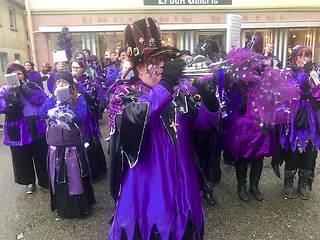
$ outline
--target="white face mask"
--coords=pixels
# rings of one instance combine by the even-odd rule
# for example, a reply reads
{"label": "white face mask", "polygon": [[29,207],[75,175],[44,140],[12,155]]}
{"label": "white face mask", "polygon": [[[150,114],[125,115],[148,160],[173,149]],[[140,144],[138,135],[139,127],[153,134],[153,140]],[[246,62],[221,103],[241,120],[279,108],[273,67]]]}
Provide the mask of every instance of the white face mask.
{"label": "white face mask", "polygon": [[[155,71],[153,70],[152,66],[144,64],[138,66],[139,71],[139,75],[138,77],[146,84],[151,87],[152,87],[157,83],[155,75]],[[151,73],[152,71],[152,75]]]}
{"label": "white face mask", "polygon": [[149,64],[147,68],[148,70],[149,75],[152,76],[156,68],[156,66],[151,64]]}
{"label": "white face mask", "polygon": [[129,79],[131,75],[130,76],[126,75],[126,74],[128,70],[131,66],[131,62],[129,61],[124,61],[122,64],[121,73],[121,77],[122,79],[126,78],[124,79]]}

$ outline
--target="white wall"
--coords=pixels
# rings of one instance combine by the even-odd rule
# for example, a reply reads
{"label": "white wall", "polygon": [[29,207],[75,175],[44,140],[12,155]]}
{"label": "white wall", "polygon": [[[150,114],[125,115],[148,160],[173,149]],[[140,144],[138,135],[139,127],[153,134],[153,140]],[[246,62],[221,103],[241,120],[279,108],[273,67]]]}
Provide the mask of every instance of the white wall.
{"label": "white wall", "polygon": [[[162,5],[154,6],[144,6],[144,0],[119,0],[117,1],[105,0],[56,0],[52,1],[38,0],[31,0],[30,3],[30,7],[33,11],[37,11],[72,10],[97,10],[120,9],[135,9],[147,8],[145,9],[156,8],[163,9],[167,8],[172,9],[172,6],[166,6]],[[295,7],[298,11],[300,7],[314,9],[320,7],[320,1],[318,0],[297,1],[289,0],[270,0],[266,1],[254,0],[232,0],[232,5],[202,5],[175,6],[174,9],[185,8],[192,8],[190,9],[198,8],[209,9],[207,8],[222,9],[240,9],[273,8],[294,9]],[[186,2],[191,1],[195,2],[199,0],[183,0]],[[157,0],[162,2],[166,0]]]}
{"label": "white wall", "polygon": [[[25,20],[21,9],[13,4],[6,0],[0,0],[0,52],[7,53],[8,57],[8,62],[14,62],[14,54],[20,54],[21,60],[22,63],[27,60],[27,47],[28,43],[26,33],[26,25],[24,24]],[[16,29],[10,29],[9,18],[9,7],[13,8],[15,9],[16,23]],[[0,69],[0,86],[5,83],[2,71]]]}

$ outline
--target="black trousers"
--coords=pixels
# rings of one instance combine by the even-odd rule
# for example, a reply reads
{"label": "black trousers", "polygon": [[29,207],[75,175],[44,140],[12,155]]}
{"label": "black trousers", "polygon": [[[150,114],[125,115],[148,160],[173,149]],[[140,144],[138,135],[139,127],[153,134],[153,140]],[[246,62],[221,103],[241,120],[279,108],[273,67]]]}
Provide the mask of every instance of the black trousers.
{"label": "black trousers", "polygon": [[306,151],[301,153],[296,149],[294,152],[290,147],[289,151],[285,152],[284,154],[285,166],[285,170],[290,171],[292,171],[298,168],[301,169],[306,170],[310,170],[314,171],[317,156],[317,152],[311,142],[309,142],[306,147]]}
{"label": "black trousers", "polygon": [[195,152],[199,162],[200,167],[203,173],[206,180],[213,186],[215,186],[220,183],[221,179],[220,154],[221,155],[220,145],[217,144],[216,134],[214,130],[206,132],[196,132],[193,137],[194,143]]}
{"label": "black trousers", "polygon": [[11,153],[14,173],[15,182],[19,184],[24,185],[35,183],[37,175],[38,181],[38,185],[45,188],[49,188],[49,180],[47,166],[47,162],[48,146],[46,142],[45,138],[42,139],[27,145],[21,146],[10,146]]}
{"label": "black trousers", "polygon": [[91,177],[93,181],[98,180],[100,175],[105,175],[107,172],[107,167],[104,153],[100,140],[98,140],[96,136],[91,136],[88,142],[89,143],[89,147],[87,149],[87,153],[90,166]]}

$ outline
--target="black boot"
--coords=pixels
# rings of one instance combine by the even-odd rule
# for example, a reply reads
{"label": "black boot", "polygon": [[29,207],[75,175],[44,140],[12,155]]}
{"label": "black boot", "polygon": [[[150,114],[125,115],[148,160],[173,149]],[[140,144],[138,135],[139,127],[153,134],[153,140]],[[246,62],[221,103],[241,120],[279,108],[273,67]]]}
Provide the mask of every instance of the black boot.
{"label": "black boot", "polygon": [[213,192],[203,192],[204,199],[208,202],[207,203],[213,206],[216,205],[216,201],[213,195]]}
{"label": "black boot", "polygon": [[238,188],[238,195],[241,200],[245,202],[248,202],[249,200],[248,192],[246,188],[246,185],[238,185],[237,190]]}
{"label": "black boot", "polygon": [[215,205],[216,203],[216,202],[213,196],[213,188],[212,184],[205,179],[203,189],[203,196],[206,201],[207,201],[207,203],[211,205]]}
{"label": "black boot", "polygon": [[312,191],[312,186],[314,179],[314,171],[312,171],[307,183],[309,190]]}
{"label": "black boot", "polygon": [[314,180],[315,170],[317,156],[317,152],[318,151],[314,150],[314,155],[312,159],[312,170],[310,176],[310,178],[308,180],[308,186],[310,191],[312,191],[312,185]]}
{"label": "black boot", "polygon": [[241,200],[245,202],[248,202],[249,200],[248,193],[246,187],[247,169],[247,159],[238,158],[235,165],[236,167],[236,174],[238,186],[237,188],[238,190],[238,195]]}
{"label": "black boot", "polygon": [[254,197],[256,200],[261,201],[263,200],[263,196],[258,187],[263,167],[263,158],[256,158],[258,159],[253,159],[251,163],[250,178],[250,192]]}
{"label": "black boot", "polygon": [[310,197],[310,190],[308,184],[308,182],[312,173],[312,171],[310,170],[305,170],[299,169],[298,175],[299,175],[298,187],[298,191],[300,198],[305,199],[303,200],[308,200]]}
{"label": "black boot", "polygon": [[294,197],[293,194],[293,186],[294,180],[297,170],[293,170],[291,171],[285,170],[284,173],[284,188],[283,190],[284,196],[290,199],[292,199]]}

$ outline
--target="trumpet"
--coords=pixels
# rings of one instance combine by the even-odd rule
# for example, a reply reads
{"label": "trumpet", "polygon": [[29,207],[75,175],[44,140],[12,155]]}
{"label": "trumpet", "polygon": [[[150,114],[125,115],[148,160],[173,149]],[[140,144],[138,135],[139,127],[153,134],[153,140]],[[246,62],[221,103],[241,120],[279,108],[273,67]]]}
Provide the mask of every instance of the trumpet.
{"label": "trumpet", "polygon": [[319,85],[320,84],[320,80],[318,75],[316,71],[314,70],[313,69],[310,73],[310,75],[315,85]]}
{"label": "trumpet", "polygon": [[313,82],[316,86],[320,84],[320,81],[319,76],[317,72],[317,68],[318,68],[316,64],[317,63],[312,63],[312,69],[309,74],[311,79],[312,79]]}
{"label": "trumpet", "polygon": [[193,77],[195,78],[205,76],[212,74],[212,68],[215,67],[220,67],[223,69],[229,68],[228,67],[224,65],[229,61],[226,60],[220,61],[208,64],[207,63],[205,58],[200,58],[200,62],[198,57],[196,56],[192,61],[188,61],[188,58],[186,61],[186,66],[182,71],[182,77],[186,77],[190,78]]}

